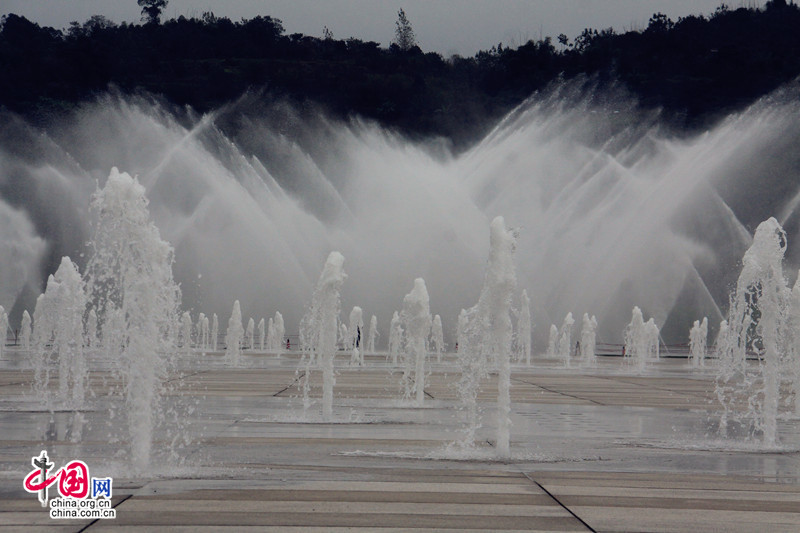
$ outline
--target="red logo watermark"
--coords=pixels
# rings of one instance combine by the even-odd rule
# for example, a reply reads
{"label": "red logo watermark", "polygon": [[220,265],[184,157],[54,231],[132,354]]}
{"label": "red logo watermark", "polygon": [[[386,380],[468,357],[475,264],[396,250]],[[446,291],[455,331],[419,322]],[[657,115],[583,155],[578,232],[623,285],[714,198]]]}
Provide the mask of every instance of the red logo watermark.
{"label": "red logo watermark", "polygon": [[82,461],[74,460],[59,468],[53,474],[47,475],[54,467],[47,456],[47,452],[43,450],[39,456],[32,458],[31,463],[34,468],[25,478],[23,485],[27,492],[36,494],[43,507],[48,507],[48,489],[58,481],[57,487],[61,498],[56,498],[50,501],[50,518],[115,518],[115,509],[111,508],[112,478],[90,478],[88,466]]}

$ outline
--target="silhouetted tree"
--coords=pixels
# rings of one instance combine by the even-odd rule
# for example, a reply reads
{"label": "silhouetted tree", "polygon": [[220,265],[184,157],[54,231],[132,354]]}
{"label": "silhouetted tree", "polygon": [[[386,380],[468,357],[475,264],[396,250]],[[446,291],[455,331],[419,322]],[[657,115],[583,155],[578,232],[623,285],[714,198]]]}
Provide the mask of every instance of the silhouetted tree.
{"label": "silhouetted tree", "polygon": [[408,51],[417,45],[416,41],[416,37],[412,27],[403,9],[398,12],[398,18],[396,22],[395,39],[394,43],[403,51]]}
{"label": "silhouetted tree", "polygon": [[168,2],[168,0],[138,0],[138,5],[142,7],[142,20],[147,23],[158,23],[162,13]]}
{"label": "silhouetted tree", "polygon": [[673,29],[674,25],[673,21],[669,17],[662,13],[659,12],[650,17],[646,32],[650,32],[662,34],[666,33]]}
{"label": "silhouetted tree", "polygon": [[512,47],[498,45],[468,58],[454,56],[450,61],[420,50],[405,11],[398,11],[397,36],[389,48],[354,38],[338,40],[326,30],[321,37],[286,35],[281,20],[263,16],[235,21],[209,13],[159,22],[167,0],[139,0],[149,24],[115,24],[100,15],[62,31],[37,25],[15,14],[0,15],[0,118],[5,109],[45,123],[113,86],[124,93],[143,91],[161,95],[172,103],[206,112],[241,97],[248,89],[291,101],[308,110],[319,104],[335,117],[364,116],[411,135],[442,135],[462,148],[485,131],[489,124],[548,84],[577,77],[590,80],[599,87],[622,85],[636,96],[642,107],[662,108],[674,127],[705,128],[722,114],[739,109],[800,75],[800,10],[796,2],[772,0],[762,8],[728,8],[723,4],[711,16],[686,16],[674,22],[660,12],[652,16],[646,30],[617,34],[612,30],[587,29],[572,40],[562,34],[552,41],[546,38]]}

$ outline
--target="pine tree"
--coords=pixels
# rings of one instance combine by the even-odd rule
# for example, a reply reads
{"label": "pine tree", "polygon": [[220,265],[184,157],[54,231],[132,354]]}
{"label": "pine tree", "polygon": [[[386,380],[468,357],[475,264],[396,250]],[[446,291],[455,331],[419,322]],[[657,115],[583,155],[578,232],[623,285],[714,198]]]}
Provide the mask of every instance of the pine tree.
{"label": "pine tree", "polygon": [[395,44],[403,51],[407,51],[417,46],[415,33],[403,9],[400,9],[396,23],[395,38]]}

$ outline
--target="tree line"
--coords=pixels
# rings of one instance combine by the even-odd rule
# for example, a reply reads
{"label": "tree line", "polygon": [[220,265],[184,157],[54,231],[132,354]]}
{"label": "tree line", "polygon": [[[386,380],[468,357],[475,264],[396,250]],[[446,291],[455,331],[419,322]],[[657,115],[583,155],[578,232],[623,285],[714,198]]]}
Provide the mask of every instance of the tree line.
{"label": "tree line", "polygon": [[582,77],[601,87],[621,83],[646,107],[659,107],[677,128],[702,128],[721,115],[740,108],[800,75],[800,8],[783,0],[772,0],[763,7],[731,9],[722,3],[713,14],[689,16],[673,21],[661,13],[653,14],[644,30],[621,32],[588,28],[572,39],[560,34],[555,42],[549,37],[512,47],[499,45],[469,57],[446,57],[419,49],[404,11],[397,24],[399,37],[388,47],[355,38],[338,39],[325,27],[321,37],[286,33],[281,21],[268,15],[235,21],[208,12],[199,17],[173,19],[162,22],[155,16],[142,23],[115,23],[99,15],[61,30],[40,26],[20,16],[10,13],[0,18],[0,105],[43,124],[113,86],[124,92],[147,91],[178,105],[190,105],[201,113],[218,107],[253,89],[300,105],[319,105],[335,116],[363,115],[410,135],[442,135],[458,146],[468,146],[495,119],[551,83]]}

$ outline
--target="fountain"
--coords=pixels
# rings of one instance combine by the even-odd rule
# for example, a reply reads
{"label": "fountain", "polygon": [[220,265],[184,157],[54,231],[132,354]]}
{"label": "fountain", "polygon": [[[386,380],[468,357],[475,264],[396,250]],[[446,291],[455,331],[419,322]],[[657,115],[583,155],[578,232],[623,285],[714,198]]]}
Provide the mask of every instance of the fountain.
{"label": "fountain", "polygon": [[633,307],[631,321],[626,328],[624,334],[625,355],[628,362],[636,367],[639,372],[644,371],[649,361],[657,360],[659,356],[659,330],[653,318],[644,323],[642,311],[637,305]]}
{"label": "fountain", "polygon": [[427,338],[429,334],[432,321],[429,306],[429,298],[425,281],[421,278],[415,278],[413,290],[404,297],[400,320],[405,335],[404,368],[403,381],[405,385],[404,399],[410,399],[413,395],[417,406],[422,406],[424,401],[425,368],[424,364],[427,353]]}
{"label": "fountain", "polygon": [[[787,322],[792,324],[791,293],[786,285],[782,264],[787,245],[786,234],[775,218],[769,218],[757,227],[752,244],[742,258],[742,268],[730,306],[727,334],[719,356],[717,379],[717,395],[724,408],[720,423],[720,431],[725,434],[730,419],[750,422],[750,435],[761,432],[764,446],[773,447],[777,444],[777,422],[781,376],[788,377],[784,370],[786,355],[791,352],[784,342],[792,336],[786,329]],[[747,410],[739,408],[744,397]],[[748,361],[751,353],[754,359],[753,364]]]}
{"label": "fountain", "polygon": [[580,336],[580,357],[582,364],[588,366],[595,366],[597,362],[596,355],[596,333],[598,324],[595,316],[589,317],[589,313],[584,313],[582,321],[582,326]]}
{"label": "fountain", "polygon": [[275,326],[273,318],[269,318],[267,329],[267,349],[271,351],[276,351],[279,343],[276,337],[276,333]]}
{"label": "fountain", "polygon": [[277,355],[280,356],[284,348],[285,326],[284,320],[282,315],[280,312],[276,311],[273,322],[273,336],[275,340],[275,345],[274,349]]}
{"label": "fountain", "polygon": [[189,354],[191,350],[191,336],[193,323],[189,312],[187,311],[181,315],[180,324],[181,345],[185,354]]}
{"label": "fountain", "polygon": [[696,367],[704,365],[707,352],[708,322],[707,317],[704,317],[702,322],[695,320],[689,334],[689,349],[692,365]]}
{"label": "fountain", "polygon": [[[85,332],[86,336],[85,343],[87,347],[96,347],[98,343],[98,319],[95,311],[93,308],[88,311],[86,322],[86,330]],[[27,315],[27,310],[23,316],[23,324],[25,321],[25,315]],[[28,323],[30,321],[30,317],[28,317]]]}
{"label": "fountain", "polygon": [[255,323],[253,318],[251,317],[248,322],[245,332],[245,337],[248,349],[254,350],[255,346],[254,345],[254,335]]}
{"label": "fountain", "polygon": [[337,344],[341,345],[346,348],[348,344],[350,337],[347,326],[343,321],[339,325],[339,332],[337,340]]}
{"label": "fountain", "polygon": [[462,373],[458,386],[459,396],[467,412],[466,445],[474,445],[475,433],[479,426],[477,404],[477,395],[481,381],[488,373],[488,365],[495,364],[498,369],[497,420],[497,437],[496,444],[498,457],[510,456],[510,363],[512,334],[511,311],[511,299],[516,286],[516,271],[513,261],[513,254],[516,247],[517,231],[506,229],[504,218],[499,216],[490,223],[490,249],[484,284],[477,304],[466,312],[466,324],[464,328],[464,345],[460,348],[459,357]]}
{"label": "fountain", "polygon": [[219,323],[218,318],[216,313],[214,313],[212,318],[211,335],[212,340],[211,343],[213,351],[217,351],[218,347],[219,327]]}
{"label": "fountain", "polygon": [[209,328],[208,319],[205,314],[201,312],[198,316],[198,320],[196,329],[198,333],[198,343],[202,352],[205,352],[208,348],[208,344]]}
{"label": "fountain", "polygon": [[457,321],[456,340],[456,352],[459,352],[459,347],[464,346],[466,342],[466,329],[468,325],[468,310],[462,309],[459,314]]}
{"label": "fountain", "polygon": [[660,331],[655,322],[655,319],[651,317],[645,324],[645,331],[646,359],[650,361],[658,360],[660,356]]}
{"label": "fountain", "polygon": [[360,306],[354,306],[349,316],[349,332],[346,344],[346,348],[351,349],[351,358],[350,365],[364,366],[363,351],[361,344],[362,331],[364,326],[363,319],[363,312]]}
{"label": "fountain", "polygon": [[559,332],[558,328],[555,324],[551,324],[549,332],[548,343],[547,347],[546,356],[551,358],[557,356],[558,354]]}
{"label": "fountain", "polygon": [[210,335],[209,318],[208,316],[204,316],[202,320],[201,327],[203,343],[203,350],[204,352],[209,349],[209,345],[210,341],[209,336]]}
{"label": "fountain", "polygon": [[20,331],[20,342],[23,349],[26,353],[30,352],[31,347],[31,343],[32,321],[31,317],[27,310],[24,310],[22,317]]}
{"label": "fountain", "polygon": [[570,358],[572,349],[571,336],[571,331],[575,321],[570,311],[565,317],[559,332],[558,330],[557,354],[563,361],[565,367],[570,368]]}
{"label": "fountain", "polygon": [[0,306],[0,358],[2,357],[5,346],[7,341],[7,337],[9,325],[8,320],[8,316],[2,306]]}
{"label": "fountain", "polygon": [[786,374],[791,381],[791,392],[794,396],[794,400],[793,411],[795,416],[800,415],[800,272],[798,272],[798,277],[792,289],[789,297],[788,312],[785,321],[786,332],[784,340],[786,344],[785,352],[784,356],[786,365]]}
{"label": "fountain", "polygon": [[82,318],[88,302],[83,281],[77,267],[68,257],[64,257],[53,278],[53,283],[48,285],[45,295],[51,313],[50,318],[53,331],[52,340],[50,344],[51,354],[50,358],[58,360],[59,374],[59,395],[61,403],[76,409],[83,408],[87,370],[83,342],[84,335]]}
{"label": "fountain", "polygon": [[442,322],[440,315],[436,314],[433,319],[431,330],[431,342],[432,348],[437,357],[437,362],[441,362],[441,357],[444,350],[444,338]]}
{"label": "fountain", "polygon": [[[317,360],[323,374],[322,413],[324,421],[330,421],[332,417],[333,388],[335,381],[333,369],[337,340],[337,324],[340,308],[340,290],[347,276],[343,270],[344,256],[340,253],[335,251],[330,253],[322,270],[312,297],[311,304],[300,324],[300,341],[302,350],[309,353],[309,362],[313,357]],[[308,368],[305,375],[308,376]]]}
{"label": "fountain", "polygon": [[393,366],[397,366],[397,357],[402,349],[403,333],[403,328],[400,319],[399,313],[396,310],[393,314],[390,325],[390,330],[388,342],[388,350],[391,357]]}
{"label": "fountain", "polygon": [[532,322],[530,308],[530,300],[527,293],[527,290],[523,290],[521,296],[519,313],[518,318],[517,332],[518,360],[524,360],[526,365],[530,366],[531,348]]}
{"label": "fountain", "polygon": [[[95,191],[90,205],[97,218],[94,236],[90,244],[92,253],[87,266],[87,289],[99,318],[104,324],[103,335],[108,356],[116,359],[118,373],[124,382],[132,465],[135,471],[144,471],[150,463],[153,429],[165,415],[160,407],[162,383],[166,375],[168,359],[175,351],[180,291],[172,276],[173,250],[169,243],[161,239],[158,228],[151,221],[144,187],[134,178],[113,168],[104,187]],[[113,335],[121,338],[122,342],[108,342]],[[110,327],[115,324],[114,332]]]}
{"label": "fountain", "polygon": [[377,318],[375,315],[371,315],[370,324],[367,339],[367,345],[366,350],[370,353],[375,353],[376,349],[376,340],[379,335],[377,327]]}
{"label": "fountain", "polygon": [[259,349],[263,352],[265,348],[265,337],[266,333],[265,328],[265,322],[264,318],[261,318],[257,326],[258,333],[259,337]]}
{"label": "fountain", "polygon": [[228,359],[234,366],[239,366],[243,339],[245,330],[242,324],[242,317],[239,299],[234,301],[231,315],[226,332],[225,342],[226,348],[225,352]]}
{"label": "fountain", "polygon": [[[53,132],[48,147],[36,140],[29,163],[0,145],[2,170],[13,161],[15,172],[43,190],[56,190],[65,198],[52,223],[74,229],[73,241],[85,242],[84,216],[71,213],[112,155],[142,174],[142,183],[115,170],[93,200],[96,234],[86,277],[102,340],[92,357],[118,361],[116,371],[125,381],[131,450],[137,470],[148,464],[153,427],[158,424],[160,386],[180,331],[186,348],[192,333],[177,327],[178,279],[186,290],[185,308],[209,311],[198,322],[201,340],[210,332],[213,339],[197,341],[217,351],[219,318],[231,295],[242,293],[244,309],[254,313],[276,304],[288,314],[259,321],[260,345],[281,354],[287,323],[292,334],[300,322],[296,303],[312,292],[316,263],[332,248],[348,254],[348,270],[359,283],[342,296],[386,318],[406,288],[410,264],[428,284],[414,289],[401,317],[396,311],[389,327],[388,352],[395,366],[399,353],[408,353],[409,396],[421,405],[424,398],[424,343],[415,324],[431,314],[408,309],[432,298],[443,313],[460,311],[455,338],[468,442],[473,443],[480,424],[479,385],[489,373],[498,370],[497,454],[510,454],[508,356],[511,336],[509,291],[516,277],[532,291],[521,292],[515,349],[525,364],[531,364],[531,312],[543,322],[556,322],[569,308],[583,318],[580,339],[581,365],[594,360],[596,338],[617,342],[633,302],[653,316],[646,323],[638,306],[625,337],[629,357],[639,368],[658,357],[659,324],[672,339],[685,338],[687,317],[723,318],[716,305],[723,299],[732,257],[745,249],[749,238],[744,229],[753,215],[734,194],[749,178],[745,169],[728,178],[732,166],[769,145],[777,136],[755,120],[761,112],[749,111],[735,125],[721,124],[702,137],[671,141],[648,123],[622,131],[585,112],[573,112],[569,105],[525,104],[475,147],[458,156],[409,142],[366,122],[290,125],[287,132],[235,105],[197,123],[190,113],[180,118],[154,103],[113,99],[88,105]],[[718,342],[721,361],[736,362],[718,381],[723,398],[735,383],[761,387],[755,394],[736,388],[765,413],[755,428],[774,444],[775,388],[784,377],[800,375],[800,368],[775,365],[788,354],[788,333],[776,325],[778,341],[764,343],[772,315],[747,313],[748,305],[769,303],[762,295],[763,280],[753,286]],[[343,255],[333,251],[326,262],[300,330],[306,358],[305,386],[316,367],[323,371],[322,413],[331,420],[340,291],[344,282]],[[33,313],[30,353],[37,353],[53,341],[57,320],[52,302],[40,300]],[[519,273],[510,262],[516,238],[497,218],[491,224],[489,267],[484,269],[486,213],[503,212],[533,230],[520,239]],[[570,365],[572,311],[560,327],[552,325],[548,353]],[[28,271],[46,271],[35,241],[51,237],[21,223],[18,238],[28,244]],[[241,308],[237,299],[227,333],[226,353],[238,365],[242,339]],[[37,389],[47,389],[50,349],[35,361]],[[15,286],[7,291],[18,314],[33,296]],[[98,137],[91,126],[107,122],[110,129],[131,133],[118,139]],[[439,354],[444,335],[435,316],[431,347]],[[477,306],[466,308],[484,270],[484,285]],[[366,349],[373,352],[378,326],[372,315]],[[780,296],[776,322],[785,321],[788,296]],[[150,221],[150,213],[178,251],[173,265],[173,250]],[[794,221],[797,203],[788,205],[781,219]],[[364,324],[351,316],[349,334],[357,334]],[[94,343],[89,313],[86,324],[86,345]],[[248,347],[254,347],[252,318],[246,331]],[[589,309],[602,313],[604,336]],[[72,246],[56,235],[54,250]],[[152,194],[152,205],[143,198],[144,184]],[[244,126],[224,126],[242,116]],[[113,187],[129,191],[112,199]],[[126,220],[122,226],[108,222],[115,216]],[[130,242],[144,242],[142,249],[130,250]],[[253,283],[254,270],[268,281]],[[77,147],[71,136],[89,141]]]}
{"label": "fountain", "polygon": [[[3,255],[3,272],[21,262],[25,271],[0,296],[9,309],[32,308],[34,292],[20,290],[27,283],[42,285],[37,273],[53,271],[52,254],[40,253],[46,245],[70,253],[88,239],[89,223],[83,207],[97,180],[115,163],[140,175],[150,197],[152,214],[164,236],[176,249],[175,277],[184,290],[184,309],[205,309],[224,317],[233,294],[253,316],[269,316],[267,306],[286,310],[287,329],[295,332],[301,314],[296,305],[312,291],[317,259],[334,248],[351,257],[348,270],[360,278],[348,298],[379,316],[391,317],[393,303],[403,294],[409,258],[430,258],[416,263],[443,318],[471,305],[468,291],[481,283],[486,244],[479,237],[489,213],[501,212],[525,227],[536,228],[522,236],[518,276],[531,298],[531,312],[541,323],[557,323],[570,310],[577,317],[590,310],[603,318],[598,334],[605,340],[617,343],[634,303],[655,317],[669,343],[685,337],[685,315],[723,319],[718,307],[726,303],[731,266],[750,243],[745,227],[758,213],[743,197],[766,175],[782,175],[783,139],[799,134],[792,103],[762,104],[718,124],[704,135],[675,140],[660,128],[656,117],[642,114],[623,94],[609,100],[569,83],[520,106],[472,148],[456,155],[428,142],[412,142],[367,121],[289,120],[294,110],[258,105],[250,97],[204,116],[174,110],[146,97],[102,96],[57,120],[44,133],[21,120],[5,122],[9,132],[0,142],[0,171],[32,185],[28,196],[14,199],[2,191],[0,203],[17,207],[12,241],[23,243],[24,259]],[[796,206],[782,189],[764,187],[763,201],[784,217],[792,217]],[[48,215],[50,231],[40,221],[39,205],[60,205]],[[252,284],[252,272],[263,272],[264,281]],[[30,145],[23,157],[16,144]],[[127,135],[107,135],[108,131],[126,131]]]}
{"label": "fountain", "polygon": [[[51,340],[53,331],[52,320],[52,314],[48,299],[45,298],[46,293],[40,294],[37,298],[33,316],[33,327],[31,335],[32,348],[28,353],[34,373],[33,393],[49,405],[50,395],[48,388],[49,380],[49,352],[47,345]],[[49,286],[55,283],[52,274],[48,278],[47,285]]]}
{"label": "fountain", "polygon": [[714,343],[714,348],[715,352],[719,353],[724,351],[724,347],[727,346],[728,341],[728,337],[730,330],[727,320],[721,320],[719,325],[717,337]]}

